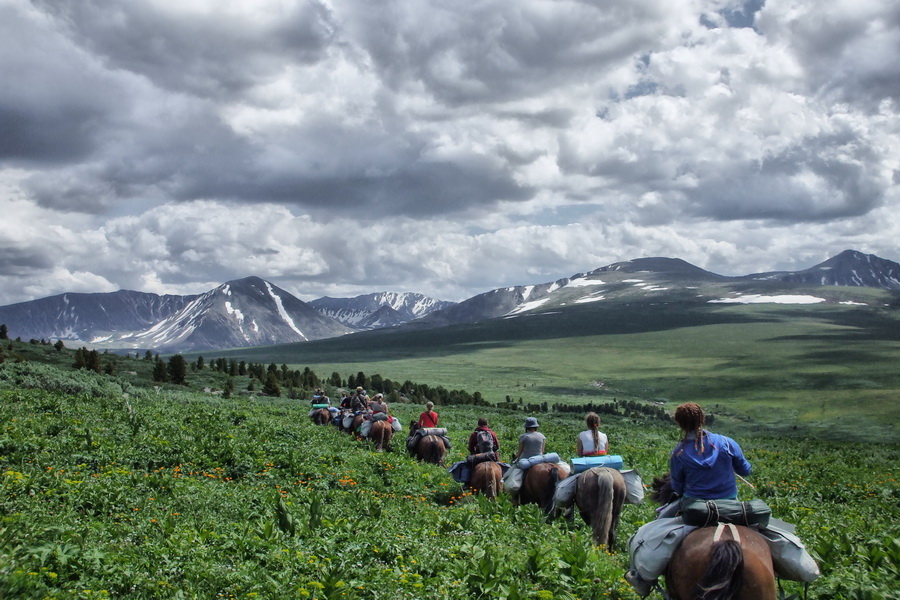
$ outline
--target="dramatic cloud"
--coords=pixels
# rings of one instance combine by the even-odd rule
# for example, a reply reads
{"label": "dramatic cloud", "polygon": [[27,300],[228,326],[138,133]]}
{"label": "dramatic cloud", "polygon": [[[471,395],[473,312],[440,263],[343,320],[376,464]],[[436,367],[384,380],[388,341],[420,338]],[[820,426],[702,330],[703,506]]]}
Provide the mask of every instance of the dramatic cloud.
{"label": "dramatic cloud", "polygon": [[0,305],[68,291],[107,291],[122,288],[163,293],[198,293],[231,279],[258,274],[306,299],[390,290],[415,291],[454,301],[503,285],[543,282],[639,256],[676,256],[718,273],[733,274],[810,266],[847,248],[900,259],[897,212],[900,201],[900,7],[886,0],[837,0],[824,5],[807,0],[691,0],[674,4],[657,0],[476,2],[390,0],[374,3],[322,0],[80,2],[0,0],[0,199]]}

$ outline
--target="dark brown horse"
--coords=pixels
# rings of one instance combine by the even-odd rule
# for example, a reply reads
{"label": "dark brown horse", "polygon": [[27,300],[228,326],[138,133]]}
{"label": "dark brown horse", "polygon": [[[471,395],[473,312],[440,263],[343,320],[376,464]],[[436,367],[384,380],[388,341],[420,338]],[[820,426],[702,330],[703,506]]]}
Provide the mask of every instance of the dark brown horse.
{"label": "dark brown horse", "polygon": [[[440,465],[443,465],[447,450],[442,438],[436,435],[426,435],[419,438],[412,453],[419,461]],[[410,435],[414,435],[416,431],[420,428],[417,422],[413,421],[410,425]]]}
{"label": "dark brown horse", "polygon": [[626,489],[625,481],[618,470],[606,467],[594,467],[579,474],[576,486],[575,503],[583,520],[591,526],[593,543],[598,546],[605,545],[610,552],[615,549],[617,527],[625,497]]}
{"label": "dark brown horse", "polygon": [[557,482],[568,475],[566,468],[560,464],[544,462],[530,467],[525,473],[522,485],[518,493],[516,504],[538,504],[548,515],[552,513],[554,509],[553,499]]}
{"label": "dark brown horse", "polygon": [[347,428],[343,429],[346,433],[359,437],[359,431],[362,424],[364,420],[364,415],[358,414],[353,417],[351,425]]}
{"label": "dark brown horse", "polygon": [[311,418],[314,424],[319,425],[323,425],[327,424],[331,422],[331,413],[325,408],[321,408],[313,411]]}
{"label": "dark brown horse", "polygon": [[389,420],[380,420],[372,423],[368,438],[374,442],[376,451],[380,452],[389,449],[390,442],[393,434],[393,430]]}
{"label": "dark brown horse", "polygon": [[[675,551],[666,570],[666,587],[674,600],[775,600],[777,596],[774,568],[770,550],[764,537],[752,529],[742,526],[700,528],[688,534]],[[661,504],[667,504],[675,498],[668,474],[653,479],[651,498]]]}
{"label": "dark brown horse", "polygon": [[468,484],[476,493],[480,493],[488,498],[495,499],[498,495],[501,489],[502,483],[502,470],[500,464],[494,461],[482,461],[475,465]]}

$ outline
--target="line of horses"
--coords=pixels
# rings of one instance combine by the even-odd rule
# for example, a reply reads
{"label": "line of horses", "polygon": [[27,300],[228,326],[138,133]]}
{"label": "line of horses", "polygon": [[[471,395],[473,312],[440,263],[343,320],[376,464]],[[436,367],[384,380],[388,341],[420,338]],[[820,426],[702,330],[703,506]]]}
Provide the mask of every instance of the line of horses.
{"label": "line of horses", "polygon": [[[700,528],[688,534],[673,554],[665,573],[666,588],[671,600],[774,600],[778,597],[771,553],[765,539],[752,529],[737,525],[724,537],[712,527]],[[577,475],[574,506],[585,523],[591,527],[593,544],[614,551],[617,539],[617,529],[626,493],[626,482],[618,470],[606,467],[594,467]],[[521,487],[514,499],[516,505],[537,504],[551,518],[560,515],[554,504],[555,486],[570,473],[563,465],[555,463],[540,463],[529,468],[525,473]],[[488,498],[497,498],[503,488],[501,465],[495,461],[486,461],[475,464],[468,486]],[[439,435],[423,435],[410,453],[420,461],[443,466],[448,450]],[[374,421],[368,436],[378,452],[389,449],[393,431],[389,421]],[[661,504],[668,504],[674,497],[667,475],[654,479],[650,498]],[[313,411],[312,420],[317,425],[332,423],[333,416],[326,408]],[[341,426],[342,431],[357,435],[364,415],[356,415],[349,428]],[[410,436],[414,433],[418,425],[414,421],[410,426]]]}

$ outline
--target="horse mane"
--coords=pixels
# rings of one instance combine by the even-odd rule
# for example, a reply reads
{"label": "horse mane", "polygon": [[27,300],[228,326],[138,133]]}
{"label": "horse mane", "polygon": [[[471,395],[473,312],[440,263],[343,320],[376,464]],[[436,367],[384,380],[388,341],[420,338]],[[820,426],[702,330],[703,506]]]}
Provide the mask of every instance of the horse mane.
{"label": "horse mane", "polygon": [[671,484],[671,477],[669,472],[663,475],[654,477],[651,486],[650,499],[661,505],[669,504],[676,496]]}

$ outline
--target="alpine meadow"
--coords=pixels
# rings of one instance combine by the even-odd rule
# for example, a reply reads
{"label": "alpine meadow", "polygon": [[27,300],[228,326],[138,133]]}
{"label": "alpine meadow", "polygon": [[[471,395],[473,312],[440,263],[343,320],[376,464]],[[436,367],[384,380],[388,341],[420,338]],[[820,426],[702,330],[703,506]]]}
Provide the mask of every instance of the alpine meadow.
{"label": "alpine meadow", "polygon": [[[74,351],[42,341],[3,341],[0,369],[0,503],[0,598],[392,598],[637,599],[623,575],[628,565],[626,542],[639,526],[655,517],[653,502],[624,506],[616,548],[592,546],[590,529],[579,517],[548,519],[536,505],[514,506],[504,493],[495,502],[473,494],[451,478],[446,467],[466,457],[466,440],[481,416],[499,436],[501,460],[510,460],[526,416],[538,416],[549,450],[569,459],[588,408],[600,413],[611,451],[643,475],[645,483],[668,470],[668,456],[679,435],[670,415],[677,404],[696,400],[713,418],[709,429],[735,437],[754,469],[739,498],[765,500],[776,517],[793,523],[823,574],[809,586],[782,580],[783,597],[851,600],[900,599],[900,487],[897,480],[900,377],[900,322],[891,293],[871,290],[872,305],[697,305],[647,301],[606,307],[600,319],[595,304],[436,329],[374,331],[314,342],[185,355],[189,369],[183,386],[153,381],[154,360],[151,356],[100,354],[100,372],[74,368]],[[406,427],[431,399],[453,444],[444,467],[417,462],[406,452],[406,432],[396,433],[389,451],[382,453],[331,426],[315,426],[308,417],[313,388],[320,384],[335,401],[343,388],[359,384],[384,393],[392,412]],[[257,365],[279,383],[262,396],[263,381],[252,374],[229,374],[234,363]],[[301,370],[307,384],[295,386],[287,375]]]}

